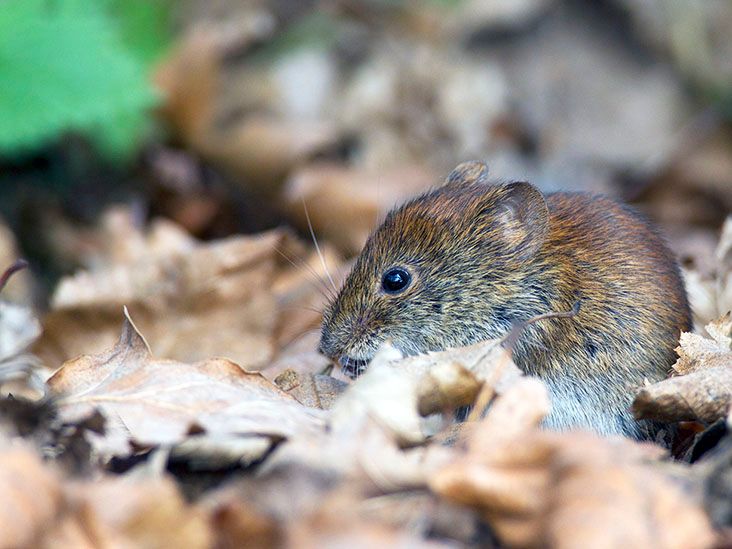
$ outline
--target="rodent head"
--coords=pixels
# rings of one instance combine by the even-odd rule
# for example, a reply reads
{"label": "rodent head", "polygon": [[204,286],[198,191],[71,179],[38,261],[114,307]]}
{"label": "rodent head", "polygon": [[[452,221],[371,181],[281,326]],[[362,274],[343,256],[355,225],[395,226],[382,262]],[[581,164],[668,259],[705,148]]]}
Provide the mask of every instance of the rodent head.
{"label": "rodent head", "polygon": [[500,335],[509,328],[516,309],[515,301],[524,291],[524,273],[543,244],[548,230],[548,211],[543,196],[535,187],[525,182],[495,185],[486,185],[487,167],[478,161],[460,164],[449,176],[445,185],[418,197],[389,213],[383,223],[369,238],[339,294],[324,313],[320,347],[322,352],[340,363],[348,375],[354,376],[360,373],[382,343],[388,340],[403,353],[408,355],[472,343]]}

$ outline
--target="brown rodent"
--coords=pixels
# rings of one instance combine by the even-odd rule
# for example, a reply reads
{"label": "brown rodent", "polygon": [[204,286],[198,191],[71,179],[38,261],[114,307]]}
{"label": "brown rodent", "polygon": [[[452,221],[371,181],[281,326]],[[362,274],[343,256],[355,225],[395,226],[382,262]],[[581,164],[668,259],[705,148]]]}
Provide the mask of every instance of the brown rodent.
{"label": "brown rodent", "polygon": [[683,283],[673,256],[657,232],[633,210],[610,199],[581,193],[555,193],[544,196],[528,182],[488,185],[486,165],[472,161],[456,167],[444,185],[418,197],[389,213],[382,225],[370,237],[338,295],[324,313],[320,351],[339,362],[352,377],[361,372],[386,339],[406,355],[466,345],[506,334],[513,324],[549,312],[570,311],[578,300],[581,309],[573,318],[545,320],[528,325],[514,347],[514,361],[525,372],[545,380],[552,396],[552,411],[544,424],[557,430],[583,426],[602,434],[622,434],[638,438],[650,437],[653,427],[635,421],[629,410],[634,391],[645,382],[664,378],[674,360],[674,350],[681,331],[690,329],[690,313]]}

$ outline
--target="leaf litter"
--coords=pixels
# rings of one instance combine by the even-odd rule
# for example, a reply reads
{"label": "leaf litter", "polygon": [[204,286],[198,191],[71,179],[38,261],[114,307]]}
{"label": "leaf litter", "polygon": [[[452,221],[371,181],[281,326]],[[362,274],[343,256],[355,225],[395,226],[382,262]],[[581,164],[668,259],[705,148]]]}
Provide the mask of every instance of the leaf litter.
{"label": "leaf litter", "polygon": [[[79,430],[90,451],[73,454],[101,476],[96,480],[68,477],[69,464],[26,442],[23,460],[44,472],[30,476],[48,486],[49,510],[40,507],[13,531],[13,540],[55,540],[62,546],[89,544],[91,539],[136,544],[147,538],[197,546],[318,546],[360,539],[368,546],[414,544],[437,547],[488,543],[485,528],[504,546],[584,547],[605,539],[607,546],[709,547],[717,537],[705,512],[704,482],[709,478],[708,468],[669,463],[666,450],[648,443],[603,439],[588,433],[550,433],[538,427],[552,405],[540,381],[523,376],[511,359],[511,336],[459,349],[406,358],[388,345],[382,348],[366,372],[351,384],[325,375],[307,360],[312,348],[292,346],[288,360],[312,365],[299,370],[287,369],[275,359],[260,371],[250,371],[223,357],[189,361],[157,358],[125,309],[116,345],[65,361],[46,382],[55,425],[82,425],[93,413],[103,417],[104,427]],[[689,333],[682,339],[677,372],[690,376],[724,360],[730,344],[727,318],[707,328],[712,339]],[[321,292],[311,276],[326,277],[313,256],[310,271],[270,258],[269,273],[281,271],[269,290],[285,298],[274,303],[306,303]],[[309,312],[281,315],[281,331],[302,335],[315,322]],[[455,413],[470,403],[474,406],[467,422],[454,423]],[[113,514],[104,504],[113,495],[122,503]],[[289,237],[273,234],[267,242],[273,245]],[[96,301],[82,299],[84,306],[97,307]],[[127,463],[118,474],[111,473],[119,463]],[[255,266],[263,252],[250,255]],[[211,473],[226,481],[205,480]],[[0,522],[14,519],[0,512]],[[17,441],[11,427],[5,436]],[[51,462],[38,461],[39,452]]]}
{"label": "leaf litter", "polygon": [[64,363],[48,381],[49,391],[55,396],[60,418],[67,422],[77,421],[97,409],[108,419],[104,435],[92,438],[93,446],[102,458],[126,456],[136,447],[173,446],[205,434],[209,436],[222,436],[235,442],[237,436],[278,440],[322,429],[323,422],[319,411],[305,408],[293,398],[279,389],[259,373],[246,371],[234,363],[224,359],[216,359],[190,364],[169,360],[155,360],[145,341],[127,316],[117,345],[107,353],[83,356]]}

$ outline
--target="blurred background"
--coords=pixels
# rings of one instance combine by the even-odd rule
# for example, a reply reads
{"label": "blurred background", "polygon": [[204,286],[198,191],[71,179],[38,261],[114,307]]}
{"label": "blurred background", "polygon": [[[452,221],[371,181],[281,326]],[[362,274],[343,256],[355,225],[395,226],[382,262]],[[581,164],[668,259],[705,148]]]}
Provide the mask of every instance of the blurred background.
{"label": "blurred background", "polygon": [[545,191],[568,189],[606,193],[634,203],[664,227],[677,254],[700,273],[712,268],[719,228],[732,207],[732,2],[725,0],[221,0],[1,0],[0,17],[0,262],[7,265],[19,254],[31,261],[32,270],[7,288],[9,298],[29,299],[44,309],[59,278],[80,269],[94,269],[109,233],[132,224],[142,230],[152,218],[166,217],[194,237],[205,240],[287,226],[309,241],[305,203],[317,238],[338,257],[353,257],[378,219],[390,206],[439,181],[460,161],[485,159],[497,180],[529,180]]}

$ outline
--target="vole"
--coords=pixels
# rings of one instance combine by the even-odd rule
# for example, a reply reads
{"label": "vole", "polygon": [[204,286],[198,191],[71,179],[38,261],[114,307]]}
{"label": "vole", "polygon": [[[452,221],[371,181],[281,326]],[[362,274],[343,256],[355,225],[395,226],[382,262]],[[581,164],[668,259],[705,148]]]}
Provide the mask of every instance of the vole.
{"label": "vole", "polygon": [[635,421],[629,409],[635,390],[645,382],[664,379],[674,360],[674,350],[681,332],[690,328],[690,311],[677,263],[659,233],[633,209],[605,197],[581,193],[553,193],[545,196],[528,182],[489,184],[487,165],[477,161],[458,165],[444,184],[391,211],[369,239],[337,296],[324,312],[320,346],[322,352],[340,363],[352,378],[364,370],[380,345],[388,340],[406,356],[465,345],[505,335],[512,326],[544,313],[570,311],[579,302],[579,312],[571,318],[546,320],[528,325],[513,348],[514,362],[527,374],[537,376],[547,384],[552,398],[552,411],[544,423],[550,429],[588,428],[605,435],[620,434],[636,438],[651,437],[651,427]]}

